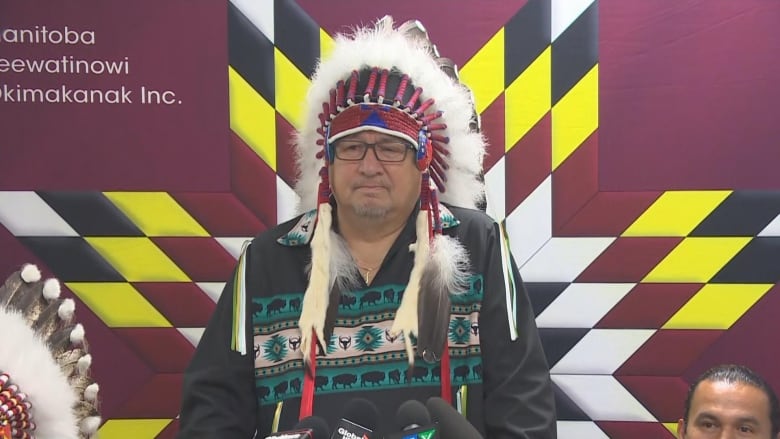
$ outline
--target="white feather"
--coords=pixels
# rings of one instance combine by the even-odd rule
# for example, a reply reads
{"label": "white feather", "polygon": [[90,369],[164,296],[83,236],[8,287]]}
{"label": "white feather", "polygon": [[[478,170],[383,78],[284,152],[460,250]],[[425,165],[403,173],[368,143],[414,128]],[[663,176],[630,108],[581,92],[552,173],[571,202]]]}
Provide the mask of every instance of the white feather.
{"label": "white feather", "polygon": [[75,301],[70,298],[66,298],[58,308],[58,316],[64,321],[69,321],[72,319],[75,312]]}
{"label": "white feather", "polygon": [[41,273],[37,266],[32,264],[25,264],[21,270],[20,275],[23,281],[27,283],[38,282],[41,278]]}
{"label": "white feather", "polygon": [[70,334],[70,341],[75,345],[81,345],[84,339],[85,332],[82,324],[76,324],[74,328]]}
{"label": "white feather", "polygon": [[347,243],[342,236],[331,229],[330,273],[331,278],[339,282],[339,286],[341,290],[347,290],[357,287],[360,283],[360,275]]}
{"label": "white feather", "polygon": [[11,379],[28,398],[34,408],[34,421],[37,425],[35,436],[39,439],[55,438],[62,439],[78,438],[78,422],[72,410],[77,398],[67,379],[53,358],[47,346],[33,331],[20,314],[0,308],[0,325],[3,329],[3,341],[0,345],[0,370],[9,374]]}
{"label": "white feather", "polygon": [[97,398],[97,396],[99,392],[99,386],[97,383],[93,383],[86,387],[84,391],[84,398],[86,401],[95,402]]}
{"label": "white feather", "polygon": [[86,354],[79,359],[77,363],[78,371],[80,375],[84,376],[88,372],[90,365],[91,367],[92,358],[90,354]]}
{"label": "white feather", "polygon": [[51,301],[59,298],[61,291],[61,287],[59,282],[56,278],[52,278],[46,280],[43,287],[43,295],[46,300]]}
{"label": "white feather", "polygon": [[81,423],[80,430],[84,433],[88,435],[94,434],[100,426],[101,420],[100,416],[94,416],[88,417],[83,419]]}
{"label": "white feather", "polygon": [[433,241],[430,254],[431,262],[437,269],[439,280],[442,284],[441,288],[453,294],[465,293],[468,282],[470,265],[470,261],[468,253],[464,246],[456,239],[445,235],[436,235]]}

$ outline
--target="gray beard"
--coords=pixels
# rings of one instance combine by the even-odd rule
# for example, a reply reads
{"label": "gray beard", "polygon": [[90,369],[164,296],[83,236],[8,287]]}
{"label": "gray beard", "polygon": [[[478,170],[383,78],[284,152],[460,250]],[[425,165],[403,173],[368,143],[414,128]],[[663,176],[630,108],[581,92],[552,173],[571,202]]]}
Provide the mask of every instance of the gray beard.
{"label": "gray beard", "polygon": [[369,218],[380,219],[385,217],[388,212],[387,208],[372,207],[362,206],[353,206],[353,210],[356,215],[360,217]]}

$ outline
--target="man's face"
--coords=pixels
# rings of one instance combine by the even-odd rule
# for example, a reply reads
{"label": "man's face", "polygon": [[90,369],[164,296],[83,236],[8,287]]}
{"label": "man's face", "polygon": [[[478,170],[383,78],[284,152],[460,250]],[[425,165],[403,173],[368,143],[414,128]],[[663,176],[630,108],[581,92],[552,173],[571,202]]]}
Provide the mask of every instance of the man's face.
{"label": "man's face", "polygon": [[692,398],[688,422],[686,426],[682,419],[678,421],[678,438],[682,439],[717,438],[758,438],[771,439],[770,407],[768,397],[761,389],[744,383],[732,383],[705,380],[700,383],[696,389]]}
{"label": "man's face", "polygon": [[[406,218],[410,214],[419,198],[421,179],[421,172],[417,169],[415,159],[416,153],[412,150],[407,151],[404,161],[391,163],[379,161],[370,147],[363,160],[347,161],[336,158],[330,167],[330,180],[332,192],[339,207],[340,214],[355,215],[359,217],[383,219],[390,217]],[[389,142],[407,142],[397,137],[372,131],[365,131],[345,137],[336,143],[356,140],[370,144]]]}

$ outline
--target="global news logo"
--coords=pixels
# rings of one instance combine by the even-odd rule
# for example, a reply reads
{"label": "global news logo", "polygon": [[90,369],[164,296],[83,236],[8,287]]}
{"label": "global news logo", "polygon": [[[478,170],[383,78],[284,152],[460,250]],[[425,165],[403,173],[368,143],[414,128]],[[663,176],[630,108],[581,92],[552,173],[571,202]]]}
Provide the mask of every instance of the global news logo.
{"label": "global news logo", "polygon": [[339,435],[341,435],[341,439],[367,439],[367,435],[360,436],[353,433],[342,427],[339,427],[337,431]]}

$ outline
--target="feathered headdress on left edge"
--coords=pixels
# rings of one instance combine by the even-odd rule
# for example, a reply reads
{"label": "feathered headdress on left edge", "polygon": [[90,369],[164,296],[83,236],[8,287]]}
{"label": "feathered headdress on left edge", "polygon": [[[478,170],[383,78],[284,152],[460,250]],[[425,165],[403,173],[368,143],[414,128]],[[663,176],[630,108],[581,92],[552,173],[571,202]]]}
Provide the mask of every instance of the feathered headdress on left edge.
{"label": "feathered headdress on left edge", "polygon": [[0,344],[0,437],[21,438],[54,439],[79,439],[93,437],[101,422],[97,407],[98,386],[90,377],[91,356],[88,352],[82,325],[73,322],[75,306],[73,299],[60,299],[60,283],[55,279],[41,280],[41,273],[35,265],[27,264],[10,276],[0,288],[0,333],[2,337]]}

